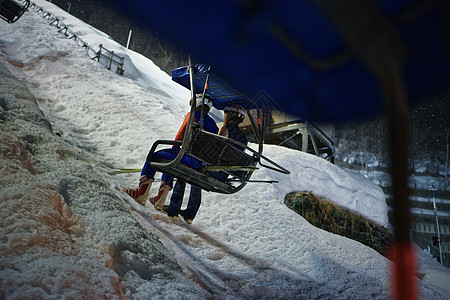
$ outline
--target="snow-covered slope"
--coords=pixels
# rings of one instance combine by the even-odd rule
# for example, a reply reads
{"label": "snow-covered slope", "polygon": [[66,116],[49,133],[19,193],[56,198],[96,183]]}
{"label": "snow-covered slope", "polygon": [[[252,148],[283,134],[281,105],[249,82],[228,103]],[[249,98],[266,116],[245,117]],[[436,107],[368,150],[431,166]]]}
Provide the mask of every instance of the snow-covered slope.
{"label": "snow-covered slope", "polygon": [[[359,243],[315,228],[283,204],[285,194],[294,191],[311,191],[365,216],[382,225],[387,225],[387,210],[383,194],[377,186],[363,177],[356,176],[314,156],[274,146],[267,146],[265,154],[291,171],[288,176],[265,170],[256,173],[252,179],[273,179],[281,181],[277,185],[250,184],[237,194],[221,195],[205,192],[202,206],[192,226],[173,221],[150,207],[142,207],[132,202],[119,188],[124,185],[136,186],[139,174],[107,176],[108,166],[140,168],[152,143],[156,139],[173,137],[187,110],[188,92],[172,82],[168,76],[143,57],[120,46],[106,36],[55,7],[49,2],[38,0],[37,4],[58,17],[84,40],[96,44],[101,44],[127,57],[126,78],[116,75],[90,59],[78,44],[62,35],[35,11],[31,10],[13,25],[0,22],[0,59],[35,95],[40,107],[53,126],[54,135],[37,133],[30,136],[41,136],[38,152],[27,141],[27,128],[17,127],[9,145],[23,144],[22,153],[41,161],[34,163],[52,174],[20,176],[2,167],[4,181],[1,185],[2,217],[17,216],[2,224],[3,237],[1,244],[2,266],[0,270],[0,294],[12,295],[6,286],[17,287],[33,296],[32,283],[35,277],[25,275],[25,269],[36,275],[45,263],[47,267],[41,287],[55,286],[46,293],[69,296],[84,288],[82,278],[113,278],[107,282],[101,279],[97,286],[90,287],[95,293],[113,297],[122,293],[140,298],[161,297],[177,297],[177,292],[186,288],[186,298],[197,298],[201,287],[206,296],[228,295],[240,298],[268,298],[387,299],[389,290],[388,261],[373,250]],[[37,242],[24,253],[10,253],[11,245],[23,232],[10,229],[25,227],[28,234],[34,234],[23,215],[41,215],[41,211],[30,204],[24,206],[22,214],[14,213],[14,203],[26,196],[48,210],[44,215],[57,213],[70,220],[71,214],[64,216],[63,211],[69,210],[77,219],[73,229],[76,235],[78,223],[87,228],[79,237],[65,237],[70,243],[60,241],[59,231],[44,226],[39,236],[50,236],[62,254],[67,254],[69,260],[57,259],[55,264],[51,264],[44,246]],[[420,267],[425,279],[420,282],[422,296],[431,299],[446,299],[441,285],[430,285],[426,278],[449,278],[448,271],[423,258]],[[8,185],[19,186],[24,182],[38,182],[46,188],[44,193],[28,188],[18,196]],[[104,266],[106,261],[117,259],[109,244],[119,248],[121,268]],[[186,276],[199,285],[191,287],[179,274],[171,259],[173,254]],[[169,251],[169,258],[155,241],[155,234]],[[78,265],[84,260],[89,267],[80,271]],[[64,290],[68,280],[78,282]],[[5,131],[1,133],[8,137],[11,126]],[[16,162],[16,168],[24,167],[22,162]],[[15,147],[7,146],[4,154]]]}
{"label": "snow-covered slope", "polygon": [[[147,294],[158,294],[166,298],[184,295],[194,298],[203,296],[203,292],[185,278],[173,257],[167,253],[156,237],[145,232],[123,206],[120,198],[116,196],[105,179],[92,166],[89,159],[78,149],[68,144],[52,133],[50,125],[39,110],[33,97],[22,83],[17,81],[0,62],[0,89],[2,96],[0,100],[0,237],[0,299],[33,299],[84,298],[88,299],[129,297],[145,287]],[[149,277],[153,284],[149,286]],[[174,288],[172,282],[178,282]]]}

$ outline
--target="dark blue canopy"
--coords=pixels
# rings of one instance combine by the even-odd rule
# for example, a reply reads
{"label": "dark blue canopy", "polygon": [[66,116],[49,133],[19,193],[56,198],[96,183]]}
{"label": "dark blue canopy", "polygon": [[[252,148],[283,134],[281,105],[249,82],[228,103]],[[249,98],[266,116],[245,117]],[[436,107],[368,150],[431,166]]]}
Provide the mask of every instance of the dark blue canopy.
{"label": "dark blue canopy", "polygon": [[450,58],[448,44],[449,23],[447,18],[449,10],[449,1],[420,0],[358,0],[332,1],[326,0],[206,1],[196,0],[174,1],[150,1],[142,0],[126,1],[114,0],[122,11],[129,11],[132,17],[165,35],[193,54],[196,61],[211,65],[214,72],[248,97],[252,99],[262,94],[276,102],[285,111],[291,114],[312,119],[331,120],[343,120],[367,116],[383,110],[383,95],[381,83],[384,79],[383,71],[376,73],[377,69],[386,68],[388,73],[391,65],[399,65],[399,74],[411,102],[447,90],[450,82]]}

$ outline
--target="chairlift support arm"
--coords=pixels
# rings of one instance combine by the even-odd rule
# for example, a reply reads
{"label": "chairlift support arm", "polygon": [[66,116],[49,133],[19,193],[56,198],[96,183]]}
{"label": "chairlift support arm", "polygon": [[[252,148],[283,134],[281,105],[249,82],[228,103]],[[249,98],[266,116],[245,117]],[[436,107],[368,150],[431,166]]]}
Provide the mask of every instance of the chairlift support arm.
{"label": "chairlift support arm", "polygon": [[174,141],[162,140],[155,142],[150,151],[149,156],[150,156],[155,152],[156,148],[159,144],[170,144],[176,142],[177,145],[181,145],[181,149],[176,157],[172,161],[164,163],[160,162],[150,162],[150,166],[157,168],[168,168],[174,166],[180,162],[188,147],[182,147],[188,143],[192,137],[191,130],[192,132],[192,125],[195,114],[196,104],[196,98],[194,80],[194,66],[191,60],[191,56],[189,56],[189,68],[191,87],[191,107],[189,119],[186,128],[182,143],[179,141]]}

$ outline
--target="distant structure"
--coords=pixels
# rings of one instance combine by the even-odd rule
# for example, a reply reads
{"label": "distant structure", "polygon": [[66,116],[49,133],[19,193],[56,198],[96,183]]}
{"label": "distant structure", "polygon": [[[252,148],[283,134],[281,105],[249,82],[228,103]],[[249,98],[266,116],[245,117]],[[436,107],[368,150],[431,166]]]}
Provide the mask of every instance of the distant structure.
{"label": "distant structure", "polygon": [[263,110],[251,110],[249,112],[258,123],[264,133],[264,143],[278,145],[313,154],[334,163],[335,147],[335,130],[333,124],[317,124],[304,118],[293,116],[283,111],[276,102],[263,92],[261,92],[254,98],[255,101],[267,103],[267,107]]}
{"label": "distant structure", "polygon": [[[412,204],[411,213],[413,217],[411,230],[413,240],[420,248],[429,252],[434,258],[445,266],[450,267],[450,200],[446,199],[448,196],[446,192],[437,190],[439,197],[439,199],[434,202],[429,195],[424,197],[414,195],[411,198]],[[437,210],[433,209],[433,206],[437,206]]]}
{"label": "distant structure", "polygon": [[335,142],[334,135],[334,126],[327,124],[317,124],[301,118],[294,117],[276,110],[273,110],[268,113],[269,114],[267,118],[270,121],[265,124],[265,142],[269,144],[273,144],[287,147],[309,153],[314,154],[331,162],[334,163]]}

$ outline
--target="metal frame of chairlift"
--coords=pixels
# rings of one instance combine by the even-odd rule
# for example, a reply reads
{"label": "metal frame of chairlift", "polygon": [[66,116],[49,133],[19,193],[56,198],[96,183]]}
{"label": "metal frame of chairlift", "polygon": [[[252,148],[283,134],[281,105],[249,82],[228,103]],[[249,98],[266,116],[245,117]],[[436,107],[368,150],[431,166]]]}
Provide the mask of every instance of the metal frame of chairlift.
{"label": "metal frame of chairlift", "polygon": [[23,14],[28,8],[30,5],[30,0],[22,0],[22,5],[20,2],[12,0],[0,0],[0,18],[10,23],[16,22]]}
{"label": "metal frame of chairlift", "polygon": [[[252,118],[250,118],[253,129],[257,137],[258,143],[258,152],[232,139],[208,132],[204,130],[193,121],[197,105],[194,78],[196,69],[189,58],[189,70],[191,97],[191,108],[189,118],[184,136],[183,141],[169,140],[158,140],[154,142],[147,157],[147,163],[156,170],[161,172],[186,181],[188,183],[198,186],[204,190],[209,191],[227,194],[231,194],[240,190],[248,183],[258,163],[262,166],[288,175],[289,171],[263,155],[262,156],[263,144],[263,133],[259,132],[258,127]],[[218,166],[212,171],[202,168],[198,170],[181,163],[181,158],[187,154],[200,160],[207,165],[212,165],[191,151],[196,141],[200,136],[205,139],[223,144],[223,148],[227,147],[227,151],[239,151],[246,161],[245,166]],[[181,148],[177,156],[172,160],[151,161],[150,159],[160,145],[180,146]],[[219,180],[210,173],[212,172],[224,172],[234,179],[223,182]],[[205,98],[209,79],[208,73],[202,95],[202,103]],[[236,146],[244,147],[252,154],[250,155],[235,147]],[[239,172],[242,176],[236,176],[236,172],[230,167],[242,168]],[[205,146],[205,141],[202,141],[202,146]]]}

